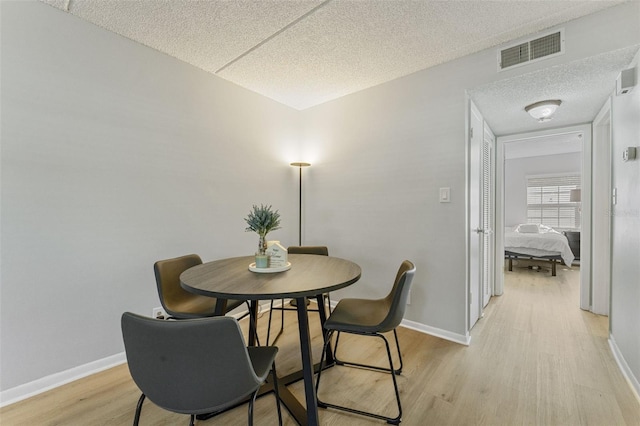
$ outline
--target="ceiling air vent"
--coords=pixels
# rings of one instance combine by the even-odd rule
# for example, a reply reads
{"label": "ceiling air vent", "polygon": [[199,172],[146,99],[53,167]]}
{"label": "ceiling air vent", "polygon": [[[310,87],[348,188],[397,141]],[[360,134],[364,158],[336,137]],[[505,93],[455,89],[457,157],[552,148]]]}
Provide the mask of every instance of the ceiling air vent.
{"label": "ceiling air vent", "polygon": [[498,70],[500,71],[512,67],[521,65],[546,58],[564,53],[564,30],[560,30],[555,32],[508,47],[498,52]]}

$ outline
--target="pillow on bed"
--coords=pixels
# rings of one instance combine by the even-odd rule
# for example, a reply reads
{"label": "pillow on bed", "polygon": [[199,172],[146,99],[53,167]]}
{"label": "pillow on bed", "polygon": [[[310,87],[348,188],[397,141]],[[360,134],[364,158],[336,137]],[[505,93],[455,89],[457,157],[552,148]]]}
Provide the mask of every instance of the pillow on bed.
{"label": "pillow on bed", "polygon": [[522,224],[518,225],[515,231],[515,232],[524,233],[539,233],[539,229],[537,224]]}

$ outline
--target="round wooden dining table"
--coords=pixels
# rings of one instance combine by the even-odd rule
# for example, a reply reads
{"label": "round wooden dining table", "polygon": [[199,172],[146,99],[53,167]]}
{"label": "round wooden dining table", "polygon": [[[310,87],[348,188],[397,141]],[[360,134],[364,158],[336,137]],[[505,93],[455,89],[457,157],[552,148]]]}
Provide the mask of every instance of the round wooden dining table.
{"label": "round wooden dining table", "polygon": [[[282,272],[268,273],[249,271],[249,265],[255,261],[253,256],[229,258],[209,262],[190,268],[180,275],[181,286],[186,290],[193,293],[217,298],[216,313],[222,316],[225,311],[227,299],[249,300],[255,317],[258,301],[263,300],[292,298],[296,300],[302,363],[302,369],[278,380],[281,401],[300,425],[319,425],[318,410],[314,384],[314,367],[311,352],[311,343],[306,298],[315,298],[318,302],[320,322],[324,324],[326,316],[323,294],[346,287],[358,281],[361,276],[361,268],[351,261],[334,257],[303,254],[289,254],[288,259],[291,265],[290,269]],[[285,386],[299,379],[304,379],[306,409]],[[255,329],[249,331],[249,345],[255,344]],[[255,322],[251,321],[251,328],[255,328]]]}

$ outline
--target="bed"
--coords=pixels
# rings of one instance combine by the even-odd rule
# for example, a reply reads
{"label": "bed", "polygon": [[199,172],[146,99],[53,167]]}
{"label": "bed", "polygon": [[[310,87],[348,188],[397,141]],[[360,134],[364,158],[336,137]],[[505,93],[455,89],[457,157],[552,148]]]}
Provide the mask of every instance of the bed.
{"label": "bed", "polygon": [[552,276],[556,276],[556,264],[561,261],[570,267],[574,259],[574,255],[570,247],[566,236],[550,227],[539,224],[521,224],[511,228],[506,228],[504,242],[505,250],[505,258],[509,260],[509,266],[508,270],[512,272],[512,263],[514,259],[523,259],[548,260],[551,264],[551,270]]}

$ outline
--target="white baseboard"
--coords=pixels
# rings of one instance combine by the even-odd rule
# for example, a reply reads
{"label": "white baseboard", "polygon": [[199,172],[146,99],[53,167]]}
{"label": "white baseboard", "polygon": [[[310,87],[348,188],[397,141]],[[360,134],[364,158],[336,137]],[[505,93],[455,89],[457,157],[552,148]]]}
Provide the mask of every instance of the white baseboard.
{"label": "white baseboard", "polygon": [[[123,352],[118,354],[47,376],[19,386],[0,392],[0,407],[12,404],[39,394],[71,382],[119,365],[126,362],[126,354]],[[469,346],[471,337],[428,326],[406,319],[402,321],[401,326],[450,341]],[[266,313],[269,309],[269,304],[260,306],[260,313]],[[247,311],[245,310],[234,313],[233,316],[238,317]],[[273,306],[280,306],[282,302],[279,299]],[[331,304],[335,307],[336,301]]]}
{"label": "white baseboard", "polygon": [[[126,356],[124,352],[118,354],[47,376],[22,385],[0,392],[0,407],[12,404],[68,383],[116,366],[126,362]],[[470,337],[429,326],[406,319],[402,321],[401,326],[460,344],[468,346],[471,341]],[[609,344],[618,366],[628,382],[636,398],[640,401],[640,383],[631,370],[616,344],[612,334],[609,339]]]}
{"label": "white baseboard", "polygon": [[[126,354],[123,352],[118,354],[57,373],[0,392],[0,407],[12,404],[74,381],[116,366],[126,362]],[[269,308],[269,303],[260,305],[260,313],[268,312]],[[235,317],[238,318],[247,312],[247,308],[231,314]],[[280,306],[281,302],[279,299],[273,306]]]}
{"label": "white baseboard", "polygon": [[[441,329],[425,325],[420,323],[405,319],[402,320],[401,326],[426,334],[430,335],[464,345],[468,346],[471,340],[470,336],[466,336]],[[335,308],[338,302],[339,301],[331,300],[331,309]],[[311,303],[315,303],[314,299]]]}
{"label": "white baseboard", "polygon": [[[429,326],[416,322],[404,319],[401,323],[401,326],[426,334],[430,335],[464,345],[469,346],[471,340],[470,336],[466,336],[441,329]],[[274,301],[274,308],[278,308],[287,304],[292,299],[287,299],[283,300],[279,299]],[[259,317],[269,311],[269,304],[260,304],[258,315]],[[246,309],[231,314],[231,316],[238,318],[247,313]],[[335,308],[338,302],[336,301],[331,301],[331,309]],[[311,299],[310,302],[316,304],[315,299]]]}
{"label": "white baseboard", "polygon": [[636,399],[640,402],[640,383],[633,373],[619,349],[615,341],[614,336],[610,334],[609,340],[609,345],[612,351],[614,357],[621,371],[635,395]]}
{"label": "white baseboard", "polygon": [[41,378],[25,384],[0,392],[0,407],[12,404],[52,389],[110,368],[117,366],[126,362],[126,354],[123,352],[108,357]]}
{"label": "white baseboard", "polygon": [[457,343],[464,345],[469,346],[471,340],[470,336],[468,336],[429,326],[416,322],[405,319],[401,322],[401,326],[420,332]]}

